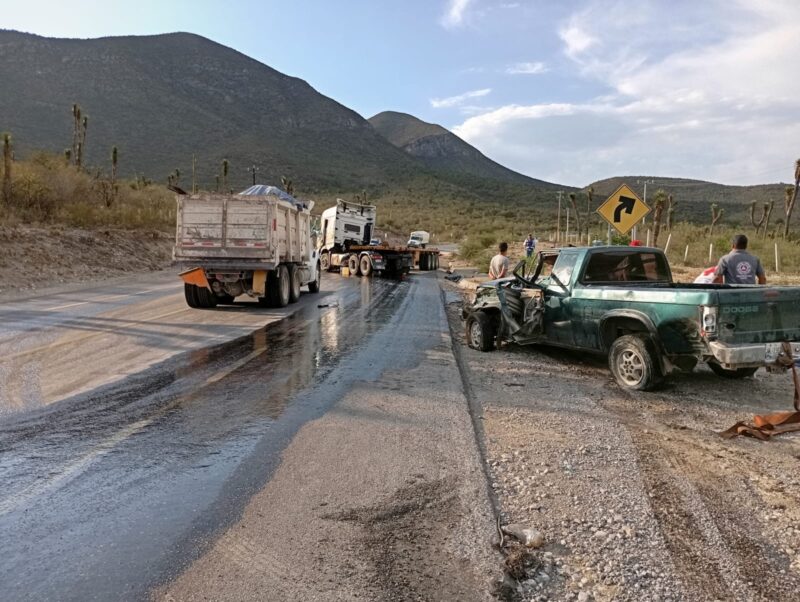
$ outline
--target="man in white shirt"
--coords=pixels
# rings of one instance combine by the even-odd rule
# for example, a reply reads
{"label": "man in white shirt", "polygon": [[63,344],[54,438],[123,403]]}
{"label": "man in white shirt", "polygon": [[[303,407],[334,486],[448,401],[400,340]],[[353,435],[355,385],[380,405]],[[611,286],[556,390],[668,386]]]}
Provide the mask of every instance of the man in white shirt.
{"label": "man in white shirt", "polygon": [[509,271],[509,260],[507,256],[508,244],[502,241],[499,245],[499,253],[494,256],[490,261],[489,274],[489,278],[493,280],[506,277]]}

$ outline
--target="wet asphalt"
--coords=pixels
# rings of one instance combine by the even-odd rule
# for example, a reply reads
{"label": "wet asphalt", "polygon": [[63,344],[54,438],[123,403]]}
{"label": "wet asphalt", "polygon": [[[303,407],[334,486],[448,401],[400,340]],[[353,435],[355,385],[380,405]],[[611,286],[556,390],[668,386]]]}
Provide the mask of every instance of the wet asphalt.
{"label": "wet asphalt", "polygon": [[[305,296],[289,316],[253,330],[249,317],[205,340],[225,340],[246,329],[249,334],[206,346],[193,329],[191,346],[176,347],[162,357],[103,380],[102,384],[70,396],[62,391],[43,400],[37,375],[46,371],[40,366],[26,378],[18,378],[18,368],[35,356],[44,363],[55,362],[75,346],[66,334],[49,341],[49,330],[72,323],[102,323],[105,334],[117,334],[114,319],[84,303],[78,293],[64,303],[39,300],[0,305],[3,322],[0,338],[6,356],[16,355],[14,367],[8,359],[0,376],[7,383],[16,378],[15,397],[0,396],[0,523],[2,600],[115,600],[146,599],[151,589],[170,580],[202,553],[217,534],[239,516],[248,499],[268,481],[284,449],[301,425],[323,414],[359,376],[373,372],[373,358],[357,352],[390,323],[416,283],[373,279],[340,279],[325,295]],[[173,305],[151,311],[154,346],[159,344],[159,313],[185,311]],[[166,282],[140,295],[153,304],[175,288]],[[215,312],[202,312],[201,324],[215,331]],[[124,306],[129,299],[124,288],[108,294]],[[337,371],[346,359],[347,378],[337,378]],[[228,312],[258,312],[256,308],[238,306]],[[103,353],[113,358],[113,339]],[[36,344],[23,342],[37,332]],[[131,310],[123,306],[119,315],[124,318]],[[88,315],[73,313],[85,305]],[[94,341],[81,339],[80,344],[90,346]],[[225,310],[216,315],[227,320]]]}

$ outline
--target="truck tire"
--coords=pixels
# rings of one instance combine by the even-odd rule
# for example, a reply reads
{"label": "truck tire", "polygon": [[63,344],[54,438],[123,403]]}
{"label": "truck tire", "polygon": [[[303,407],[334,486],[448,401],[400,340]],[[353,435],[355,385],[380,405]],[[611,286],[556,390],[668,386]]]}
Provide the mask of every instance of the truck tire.
{"label": "truck tire", "polygon": [[360,272],[362,276],[366,277],[370,276],[373,270],[372,262],[371,258],[367,255],[363,255],[361,258],[359,263],[360,267]]}
{"label": "truck tire", "polygon": [[322,270],[326,271],[326,272],[330,270],[330,256],[328,252],[323,252],[320,256],[320,262],[319,264]]}
{"label": "truck tire", "polygon": [[427,269],[427,255],[423,253],[420,253],[419,258],[418,267],[419,271],[426,271]]}
{"label": "truck tire", "polygon": [[185,283],[184,288],[185,299],[187,304],[190,308],[199,308],[196,293],[197,286],[191,284]]}
{"label": "truck tire", "polygon": [[215,294],[207,288],[195,286],[195,299],[197,304],[196,307],[204,309],[210,309],[216,307],[217,303],[217,298]]}
{"label": "truck tire", "polygon": [[321,279],[321,262],[317,263],[316,275],[315,280],[308,283],[308,289],[310,293],[318,293],[320,289]]}
{"label": "truck tire", "polygon": [[468,345],[473,348],[485,352],[495,349],[496,330],[494,322],[490,316],[483,311],[479,311],[471,314],[467,319],[466,324],[466,337]]}
{"label": "truck tire", "polygon": [[354,254],[349,256],[348,261],[348,267],[351,274],[352,275],[356,276],[360,275],[359,268],[359,259],[357,255]]}
{"label": "truck tire", "polygon": [[288,270],[290,286],[289,291],[289,303],[295,303],[299,300],[301,292],[301,271],[295,266],[290,264]]}
{"label": "truck tire", "polygon": [[711,361],[707,363],[709,367],[717,376],[730,379],[738,379],[752,377],[758,369],[757,367],[750,367],[734,369],[727,369],[715,362]]}
{"label": "truck tire", "polygon": [[654,343],[649,336],[640,334],[632,334],[619,337],[612,343],[609,354],[609,367],[617,382],[623,389],[647,391],[656,388],[663,379],[657,357]]}
{"label": "truck tire", "polygon": [[268,273],[267,282],[267,291],[269,302],[272,307],[286,307],[289,302],[290,287],[289,274],[285,265],[281,264],[274,270]]}

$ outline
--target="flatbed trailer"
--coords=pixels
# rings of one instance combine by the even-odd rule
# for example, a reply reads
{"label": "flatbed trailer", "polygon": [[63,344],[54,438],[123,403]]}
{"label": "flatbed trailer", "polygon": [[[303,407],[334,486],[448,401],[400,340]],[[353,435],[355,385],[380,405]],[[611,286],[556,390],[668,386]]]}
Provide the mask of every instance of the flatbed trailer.
{"label": "flatbed trailer", "polygon": [[369,276],[374,274],[392,277],[401,277],[409,273],[412,268],[416,267],[421,271],[428,271],[438,269],[439,265],[439,250],[435,248],[414,248],[403,246],[373,245],[355,245],[349,247],[347,259],[341,262],[342,266],[346,265],[352,275]]}

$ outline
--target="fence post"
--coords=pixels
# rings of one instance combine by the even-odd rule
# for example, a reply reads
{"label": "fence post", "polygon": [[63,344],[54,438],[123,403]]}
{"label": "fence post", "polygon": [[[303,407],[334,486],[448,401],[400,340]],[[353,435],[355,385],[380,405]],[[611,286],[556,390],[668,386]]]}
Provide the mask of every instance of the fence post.
{"label": "fence post", "polygon": [[713,251],[713,243],[710,243],[709,248],[708,262],[711,263],[712,259]]}
{"label": "fence post", "polygon": [[686,264],[688,257],[689,245],[687,244],[685,248],[684,257],[684,264]]}
{"label": "fence post", "polygon": [[670,233],[666,242],[664,249],[664,254],[666,255],[668,251],[670,245],[671,239],[671,233]]}
{"label": "fence post", "polygon": [[649,229],[647,230],[646,239],[646,246],[649,247],[651,246],[651,230]]}
{"label": "fence post", "polygon": [[779,273],[780,271],[779,254],[777,242],[776,241],[774,247],[775,255],[775,259],[776,273]]}

